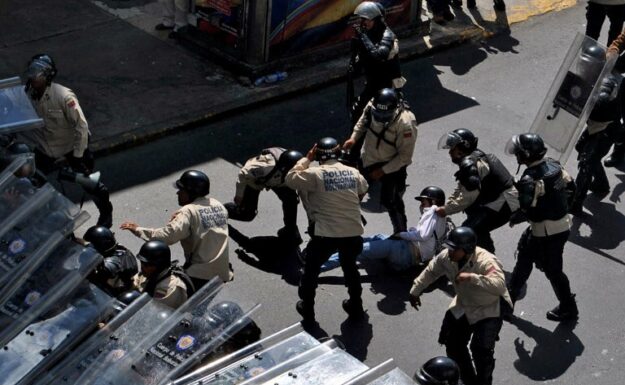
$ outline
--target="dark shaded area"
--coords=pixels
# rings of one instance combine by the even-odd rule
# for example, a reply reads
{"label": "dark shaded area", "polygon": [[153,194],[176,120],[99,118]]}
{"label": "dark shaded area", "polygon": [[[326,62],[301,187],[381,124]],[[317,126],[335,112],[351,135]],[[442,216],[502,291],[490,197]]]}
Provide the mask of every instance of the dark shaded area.
{"label": "dark shaded area", "polygon": [[516,351],[519,357],[514,363],[514,367],[522,374],[535,381],[544,381],[556,379],[565,373],[584,351],[584,346],[575,333],[576,322],[565,322],[559,323],[553,332],[522,319],[513,316],[510,322],[529,337],[535,341],[536,345],[531,352],[525,348],[524,341],[518,338],[514,342]]}
{"label": "dark shaded area", "polygon": [[[620,183],[613,187],[610,195],[609,198],[610,201],[616,203],[621,201],[621,197],[625,191],[625,174],[618,174],[614,176],[619,179]],[[622,170],[618,169],[621,171],[625,171],[625,170]]]}
{"label": "dark shaded area", "polygon": [[276,274],[280,274],[283,280],[290,285],[299,285],[300,272],[299,247],[295,247],[287,245],[276,236],[264,236],[248,237],[229,225],[229,235],[241,248],[234,250],[240,260],[248,264],[265,272]]}
{"label": "dark shaded area", "polygon": [[367,314],[362,320],[355,321],[347,318],[340,326],[341,332],[341,336],[333,336],[336,340],[341,341],[344,345],[345,350],[360,361],[366,360],[368,353],[368,347],[373,337],[373,329]]}

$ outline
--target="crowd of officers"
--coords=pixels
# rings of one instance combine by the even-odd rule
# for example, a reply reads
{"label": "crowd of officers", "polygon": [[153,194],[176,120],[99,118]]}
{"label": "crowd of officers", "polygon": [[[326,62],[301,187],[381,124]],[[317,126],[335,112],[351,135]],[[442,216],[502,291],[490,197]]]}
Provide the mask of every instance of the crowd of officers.
{"label": "crowd of officers", "polygon": [[[303,241],[296,221],[300,200],[307,213],[309,237],[296,307],[305,325],[315,323],[315,294],[322,265],[336,252],[343,271],[349,297],[342,304],[350,319],[357,321],[366,317],[361,298],[362,289],[356,261],[363,248],[364,219],[359,205],[372,183],[381,183],[380,203],[387,209],[394,235],[407,232],[407,219],[403,197],[406,190],[407,167],[411,164],[417,137],[417,122],[402,94],[405,81],[399,67],[397,38],[384,22],[384,10],[377,2],[362,2],[354,12],[359,18],[355,34],[350,72],[364,71],[365,89],[350,107],[354,128],[343,144],[331,137],[322,138],[305,154],[279,147],[266,148],[245,163],[238,175],[233,202],[223,204],[211,196],[209,176],[198,170],[185,171],[175,183],[180,208],[162,228],[147,228],[127,220],[119,226],[146,241],[136,256],[117,242],[112,231],[112,208],[106,187],[99,181],[85,190],[92,195],[100,214],[96,226],[89,228],[79,241],[94,247],[105,259],[89,278],[114,296],[124,296],[131,289],[145,292],[175,308],[214,276],[226,282],[234,278],[228,255],[228,220],[252,221],[256,216],[260,191],[272,190],[282,202],[284,224],[277,232],[282,242],[297,249]],[[547,150],[540,136],[530,133],[512,136],[504,150],[526,169],[517,181],[495,155],[478,148],[478,139],[470,129],[462,128],[443,134],[438,145],[458,168],[454,175],[458,187],[445,199],[428,201],[440,218],[464,212],[467,219],[440,239],[445,248],[426,264],[410,289],[410,303],[418,310],[422,292],[442,275],[448,278],[457,293],[444,317],[439,338],[451,360],[439,357],[425,364],[416,377],[422,384],[455,383],[460,375],[465,385],[490,385],[495,364],[494,349],[504,318],[510,316],[534,265],[546,274],[560,303],[546,314],[548,319],[559,322],[578,319],[578,308],[567,277],[563,270],[563,251],[570,232],[570,210],[579,214],[587,190],[604,192],[610,189],[599,159],[593,158],[598,140],[605,154],[615,140],[603,142],[592,137],[602,130],[593,131],[592,119],[598,116],[602,127],[621,127],[622,82],[605,81],[598,106],[578,146],[580,162],[577,185],[558,162],[545,156]],[[46,126],[8,142],[3,154],[4,163],[30,150],[23,141],[34,146],[36,168],[18,174],[39,187],[52,170],[68,166],[74,174],[89,175],[94,171],[93,158],[88,150],[89,128],[74,92],[52,81],[58,71],[50,55],[35,55],[27,66],[26,91]],[[507,283],[501,263],[496,257],[491,232],[504,224],[529,223],[518,244],[516,264]],[[182,266],[173,261],[169,246],[180,241],[185,254]],[[606,164],[612,166],[623,161],[623,144],[619,142]],[[617,51],[625,38],[619,37],[610,52]]]}

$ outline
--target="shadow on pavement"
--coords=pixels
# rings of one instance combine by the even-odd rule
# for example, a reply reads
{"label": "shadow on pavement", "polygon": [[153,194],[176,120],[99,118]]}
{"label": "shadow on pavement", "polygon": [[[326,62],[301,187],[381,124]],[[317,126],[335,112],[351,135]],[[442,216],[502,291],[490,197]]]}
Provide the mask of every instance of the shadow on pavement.
{"label": "shadow on pavement", "polygon": [[535,381],[544,381],[556,379],[567,371],[584,350],[584,345],[574,333],[577,322],[560,322],[553,332],[517,317],[512,317],[511,323],[530,338],[534,340],[536,344],[531,353],[524,345],[524,340],[517,338],[514,342],[516,352],[519,358],[513,363],[518,372]]}
{"label": "shadow on pavement", "polygon": [[372,325],[369,320],[369,316],[367,314],[363,320],[353,321],[347,318],[341,325],[341,336],[336,335],[332,337],[342,342],[347,352],[359,360],[362,361],[366,360],[368,353],[368,348],[373,336],[373,332]]}
{"label": "shadow on pavement", "polygon": [[285,282],[291,285],[298,285],[300,276],[300,263],[298,255],[299,251],[299,247],[286,246],[277,236],[264,236],[248,237],[229,225],[229,236],[233,240],[241,247],[235,251],[240,260],[258,269],[269,273],[280,274]]}

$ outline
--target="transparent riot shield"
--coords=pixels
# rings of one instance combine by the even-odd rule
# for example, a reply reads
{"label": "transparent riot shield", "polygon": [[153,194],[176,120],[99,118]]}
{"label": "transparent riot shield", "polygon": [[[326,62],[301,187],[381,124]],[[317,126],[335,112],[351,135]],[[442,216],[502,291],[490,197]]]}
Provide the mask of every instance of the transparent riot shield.
{"label": "transparent riot shield", "polygon": [[52,308],[28,326],[0,350],[0,377],[5,385],[22,385],[29,384],[45,370],[57,361],[73,347],[80,342],[89,334],[96,330],[100,322],[104,322],[114,313],[116,300],[105,293],[94,285],[85,281],[75,290],[68,302],[57,304]]}
{"label": "transparent riot shield", "polygon": [[342,385],[414,385],[415,383],[408,375],[396,367],[393,360],[389,359],[383,363],[366,371],[346,382]]}
{"label": "transparent riot shield", "polygon": [[[292,359],[299,355],[320,345],[316,339],[302,330],[300,323],[293,326],[246,347],[220,360],[213,362],[198,370],[173,382],[174,385],[195,385],[202,384],[207,385],[211,384],[232,385],[242,383]],[[292,331],[300,331],[296,335],[290,335]]]}
{"label": "transparent riot shield", "polygon": [[598,85],[605,76],[610,73],[616,62],[616,58],[605,59],[606,48],[594,40],[578,33],[573,42],[531,127],[530,132],[539,134],[550,148],[550,156],[559,160],[562,164],[566,162],[597,100],[599,92]]}
{"label": "transparent riot shield", "polygon": [[[52,369],[38,377],[34,384],[37,385],[46,385],[74,383],[86,367],[93,362],[92,358],[97,357],[99,349],[105,346],[108,341],[113,341],[119,339],[115,334],[123,328],[133,323],[128,321],[140,311],[143,311],[142,315],[158,315],[158,310],[154,312],[154,302],[148,294],[144,293],[125,308],[109,321],[95,333],[70,352],[57,364]],[[140,316],[138,319],[145,319]]]}
{"label": "transparent riot shield", "polygon": [[[241,384],[253,384],[282,385],[286,384],[293,385],[316,385],[333,384],[337,385],[342,384],[369,369],[366,365],[339,348],[336,348],[330,351],[287,371],[284,371],[279,375],[269,379],[267,375],[260,375]],[[283,370],[281,367],[275,368]],[[272,370],[267,372],[271,374]]]}
{"label": "transparent riot shield", "polygon": [[28,179],[17,177],[18,171],[23,167],[34,167],[34,158],[30,155],[16,157],[0,174],[0,231],[10,225],[6,224],[15,220],[15,215],[20,209],[37,204],[38,199],[42,199],[54,188],[47,184],[39,189],[35,188]]}
{"label": "transparent riot shield", "polygon": [[19,285],[1,288],[0,301],[0,348],[4,346],[41,315],[69,300],[73,292],[90,272],[101,262],[102,258],[95,250],[77,244],[68,240],[64,240],[54,249],[40,266],[25,277],[20,277]]}
{"label": "transparent riot shield", "polygon": [[130,383],[140,385],[154,385],[167,383],[173,378],[177,378],[199,363],[209,353],[213,351],[233,336],[251,321],[250,315],[260,306],[250,304],[227,290],[221,290],[216,295],[198,300],[195,307],[187,307],[173,317],[174,324],[169,324],[146,337],[142,342],[128,350],[116,350],[114,355],[105,357],[97,363],[98,367],[88,376],[81,377],[78,382],[99,385],[124,385]]}
{"label": "transparent riot shield", "polygon": [[0,80],[0,135],[10,134],[15,132],[28,130],[44,126],[43,120],[38,116],[25,92],[24,88],[19,77]]}
{"label": "transparent riot shield", "polygon": [[55,246],[90,217],[86,212],[81,212],[78,206],[56,191],[52,190],[35,204],[31,204],[19,210],[10,220],[6,221],[6,225],[0,233],[0,288],[16,284],[10,282],[25,276],[27,271],[31,271],[37,267]]}

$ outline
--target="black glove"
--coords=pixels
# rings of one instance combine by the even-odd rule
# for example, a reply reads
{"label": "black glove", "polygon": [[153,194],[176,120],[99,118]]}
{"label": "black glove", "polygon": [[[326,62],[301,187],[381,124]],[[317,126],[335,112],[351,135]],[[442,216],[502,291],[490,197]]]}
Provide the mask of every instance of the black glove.
{"label": "black glove", "polygon": [[85,175],[89,175],[91,172],[85,163],[83,157],[76,157],[72,155],[68,155],[67,157],[68,163],[73,170],[73,171],[77,173],[81,173]]}

